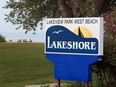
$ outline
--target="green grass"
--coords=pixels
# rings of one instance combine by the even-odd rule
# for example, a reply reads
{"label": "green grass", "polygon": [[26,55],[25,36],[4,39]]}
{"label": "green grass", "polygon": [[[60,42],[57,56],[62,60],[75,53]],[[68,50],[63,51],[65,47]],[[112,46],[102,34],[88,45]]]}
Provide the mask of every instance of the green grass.
{"label": "green grass", "polygon": [[44,44],[40,43],[8,43],[0,43],[0,87],[24,87],[25,85],[29,85],[42,84],[47,83],[54,82],[53,70],[53,63],[52,63],[45,58],[44,48]]}

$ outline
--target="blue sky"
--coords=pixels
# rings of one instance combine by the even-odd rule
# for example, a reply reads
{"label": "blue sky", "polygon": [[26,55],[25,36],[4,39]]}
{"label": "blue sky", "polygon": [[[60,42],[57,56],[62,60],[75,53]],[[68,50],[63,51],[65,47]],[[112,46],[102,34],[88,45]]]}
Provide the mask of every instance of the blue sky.
{"label": "blue sky", "polygon": [[[33,31],[29,32],[25,35],[25,31],[22,29],[16,30],[17,25],[12,25],[12,24],[8,22],[7,24],[4,19],[5,18],[5,14],[8,14],[10,11],[10,9],[5,9],[1,8],[7,3],[5,2],[10,0],[0,0],[0,34],[2,34],[4,36],[3,34],[5,33],[12,33],[15,35],[17,33],[19,33],[23,35],[24,36],[26,36],[25,39],[28,39],[32,37],[32,35],[30,35],[34,32]],[[37,38],[36,42],[37,40],[37,43],[39,38],[39,41],[43,42],[44,40],[44,30],[40,30],[40,26],[37,27],[36,35],[35,36],[33,35],[36,39],[36,36]],[[7,34],[6,35],[5,37],[9,37],[8,36]],[[17,38],[18,40],[18,36],[16,36]],[[8,38],[7,39],[8,41]]]}
{"label": "blue sky", "polygon": [[7,9],[5,9],[1,8],[7,3],[5,2],[9,0],[1,0],[0,3],[0,32],[19,32],[20,31],[21,33],[21,30],[17,31],[15,30],[16,26],[14,26],[10,23],[6,23],[4,19],[5,18],[5,14],[9,13],[11,11]]}

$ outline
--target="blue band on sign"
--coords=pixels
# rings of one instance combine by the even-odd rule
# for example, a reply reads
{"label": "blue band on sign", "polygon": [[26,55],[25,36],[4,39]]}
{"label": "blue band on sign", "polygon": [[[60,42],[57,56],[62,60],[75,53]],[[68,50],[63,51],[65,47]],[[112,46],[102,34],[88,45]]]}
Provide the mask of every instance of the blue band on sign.
{"label": "blue band on sign", "polygon": [[85,38],[81,36],[75,34],[68,29],[62,26],[54,26],[50,27],[47,31],[46,36],[46,52],[59,53],[64,53],[62,54],[67,53],[78,53],[93,54],[98,54],[98,40],[95,38]]}

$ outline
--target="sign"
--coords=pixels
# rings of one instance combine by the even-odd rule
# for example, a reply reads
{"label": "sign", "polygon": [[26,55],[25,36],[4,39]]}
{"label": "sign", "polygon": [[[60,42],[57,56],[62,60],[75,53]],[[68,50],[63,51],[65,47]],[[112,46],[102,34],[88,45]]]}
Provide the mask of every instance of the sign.
{"label": "sign", "polygon": [[93,17],[89,18],[57,18],[45,19],[45,23],[46,39],[45,49],[46,57],[50,60],[55,64],[55,78],[58,79],[75,80],[88,82],[91,81],[91,64],[96,62],[100,59],[103,54],[103,18],[97,17]]}
{"label": "sign", "polygon": [[61,19],[47,19],[45,20],[46,32],[46,53],[54,53],[71,54],[86,54],[103,55],[103,18],[65,18]]}

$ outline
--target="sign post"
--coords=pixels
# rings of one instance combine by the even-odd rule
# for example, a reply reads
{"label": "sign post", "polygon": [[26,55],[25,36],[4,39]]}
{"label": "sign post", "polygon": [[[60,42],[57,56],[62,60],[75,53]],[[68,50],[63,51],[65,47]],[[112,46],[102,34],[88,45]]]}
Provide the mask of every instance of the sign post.
{"label": "sign post", "polygon": [[87,81],[85,84],[85,87],[89,87],[89,83]]}
{"label": "sign post", "polygon": [[57,18],[45,19],[46,40],[45,47],[46,58],[53,62],[54,64],[55,69],[54,70],[55,73],[54,74],[55,79],[66,80],[72,80],[86,82],[86,87],[88,87],[88,82],[91,82],[92,80],[92,70],[91,65],[96,62],[97,62],[102,59],[103,53],[103,18],[99,17],[91,17],[89,18]]}
{"label": "sign post", "polygon": [[57,87],[61,87],[61,81],[59,80],[57,80]]}

